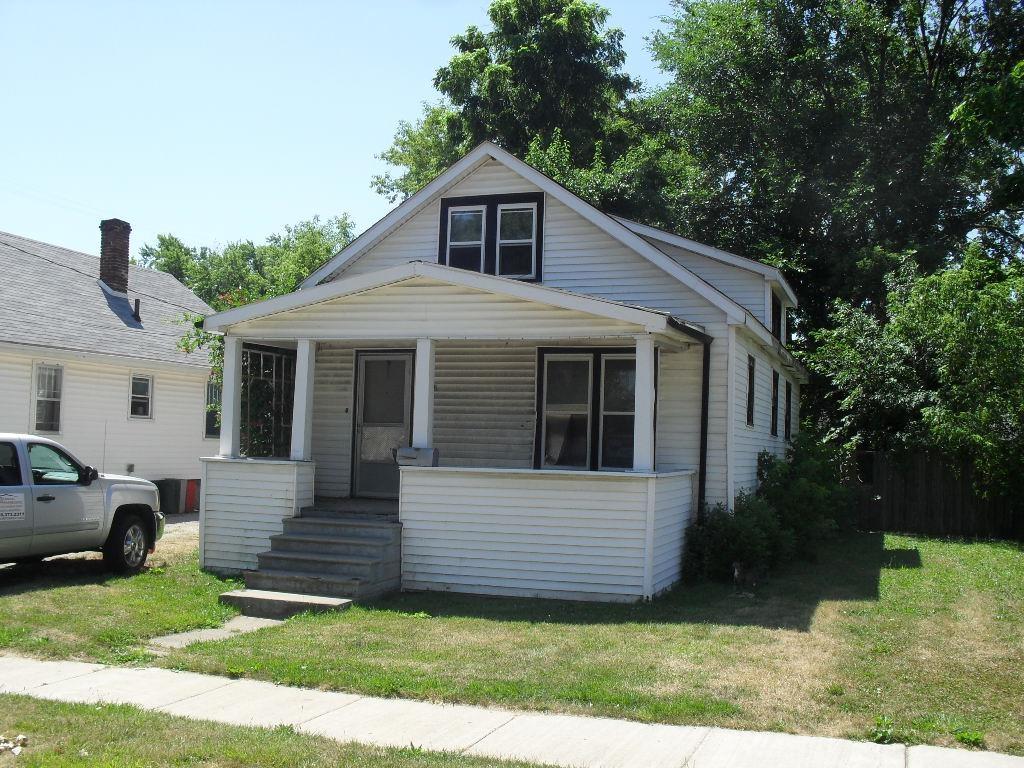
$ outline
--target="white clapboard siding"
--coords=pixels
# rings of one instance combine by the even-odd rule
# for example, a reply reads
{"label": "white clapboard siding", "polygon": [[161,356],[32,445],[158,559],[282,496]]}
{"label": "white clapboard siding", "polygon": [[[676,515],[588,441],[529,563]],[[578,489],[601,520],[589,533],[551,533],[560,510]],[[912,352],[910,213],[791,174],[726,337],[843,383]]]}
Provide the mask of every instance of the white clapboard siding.
{"label": "white clapboard siding", "polygon": [[763,274],[726,263],[653,238],[643,238],[668,255],[675,261],[701,277],[751,312],[757,318],[762,321],[765,317],[765,278]]}
{"label": "white clapboard siding", "polygon": [[696,478],[695,474],[672,474],[658,477],[654,480],[655,488],[655,505],[653,571],[653,593],[658,594],[666,590],[680,580],[686,529],[692,519]]}
{"label": "white clapboard siding", "polygon": [[[217,440],[204,438],[208,370],[197,366],[148,367],[144,362],[117,364],[93,360],[55,350],[37,356],[0,351],[0,431],[35,433],[32,412],[32,385],[33,365],[41,363],[60,365],[63,369],[60,433],[45,435],[65,445],[81,460],[106,473],[126,474],[130,463],[135,465],[132,474],[152,480],[168,478],[191,479],[200,477],[199,456],[216,452]],[[153,377],[152,419],[129,418],[130,377],[133,373]]]}
{"label": "white clapboard siding", "polygon": [[[773,361],[762,348],[745,337],[737,336],[736,351],[735,415],[734,434],[735,447],[733,451],[735,492],[756,488],[758,455],[765,450],[779,456],[785,455],[786,443],[784,433],[786,371],[775,361],[774,369],[780,372],[778,411],[778,436],[771,435],[771,406]],[[747,425],[748,353],[756,359],[755,370],[754,426]],[[797,388],[794,384],[794,406],[798,400]]]}
{"label": "white clapboard siding", "polygon": [[616,334],[624,336],[643,329],[636,324],[599,317],[584,312],[559,308],[535,302],[424,278],[415,278],[403,282],[238,324],[232,330],[233,335],[263,338],[362,338],[366,339],[413,338],[426,335],[438,337],[473,338],[545,337],[576,338]]}
{"label": "white clapboard siding", "polygon": [[257,568],[257,555],[270,549],[270,537],[283,531],[283,519],[297,515],[302,508],[313,504],[314,464],[310,462],[296,462],[283,460],[204,458],[200,516],[200,558],[202,567],[224,572],[235,572]]}
{"label": "white clapboard siding", "polygon": [[693,345],[689,349],[680,351],[664,349],[659,352],[659,370],[657,388],[656,462],[659,469],[683,467],[697,468],[700,458],[700,443],[703,349],[701,345]]}
{"label": "white clapboard siding", "polygon": [[[403,526],[402,557],[403,588],[501,595],[616,601],[631,601],[653,596],[653,575],[660,572],[662,589],[677,578],[670,563],[654,564],[659,523],[652,515],[662,514],[661,529],[671,540],[661,551],[665,561],[678,538],[676,520],[686,520],[691,473],[650,474],[423,468],[402,467],[400,514]],[[656,497],[658,480],[678,480],[665,486],[666,500],[659,508]]]}

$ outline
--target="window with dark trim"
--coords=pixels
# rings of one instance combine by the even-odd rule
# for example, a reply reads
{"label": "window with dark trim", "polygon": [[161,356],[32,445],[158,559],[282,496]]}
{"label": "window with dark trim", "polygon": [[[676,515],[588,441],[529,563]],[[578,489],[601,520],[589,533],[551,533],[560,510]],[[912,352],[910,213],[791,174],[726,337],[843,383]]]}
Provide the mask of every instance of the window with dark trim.
{"label": "window with dark trim", "polygon": [[535,468],[591,469],[630,469],[633,465],[633,434],[635,415],[635,351],[631,348],[540,348],[538,352],[537,387],[537,420],[534,463]]}
{"label": "window with dark trim", "polygon": [[792,387],[791,382],[787,380],[785,386],[785,399],[784,422],[784,437],[787,441],[791,439],[792,435],[791,419],[792,397]]}
{"label": "window with dark trim", "polygon": [[207,382],[206,393],[205,424],[204,433],[205,438],[219,438],[221,430],[220,425],[220,410],[222,395],[222,385],[212,378]]}
{"label": "window with dark trim", "polygon": [[782,340],[782,330],[783,306],[781,300],[773,290],[772,294],[771,317],[771,333],[777,339]]}
{"label": "window with dark trim", "polygon": [[772,392],[771,415],[771,422],[770,424],[772,436],[778,436],[779,399],[780,391],[779,392],[780,379],[779,372],[773,369],[772,374]]}
{"label": "window with dark trim", "polygon": [[542,281],[544,193],[518,193],[503,195],[490,195],[441,198],[437,263],[472,271],[535,282]]}
{"label": "window with dark trim", "polygon": [[756,369],[756,363],[755,359],[752,355],[748,355],[747,366],[747,388],[746,411],[746,424],[753,427],[755,416],[755,391]]}

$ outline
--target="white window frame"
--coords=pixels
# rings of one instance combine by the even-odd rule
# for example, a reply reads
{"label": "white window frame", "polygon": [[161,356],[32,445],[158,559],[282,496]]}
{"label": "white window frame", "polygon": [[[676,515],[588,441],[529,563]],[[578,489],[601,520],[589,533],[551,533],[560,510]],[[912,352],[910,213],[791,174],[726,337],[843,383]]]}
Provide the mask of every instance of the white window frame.
{"label": "white window frame", "polygon": [[[536,201],[528,203],[503,203],[497,205],[497,227],[495,276],[513,279],[536,279],[537,267],[537,220],[538,214]],[[502,212],[507,209],[516,210],[532,210],[533,220],[532,234],[530,239],[503,240],[501,232]],[[502,245],[524,245],[528,243],[531,247],[531,272],[521,274],[503,274],[501,267],[501,251]]]}
{"label": "white window frame", "polygon": [[[63,394],[65,378],[63,364],[58,363],[36,362],[33,366],[31,390],[32,396],[30,416],[33,434],[43,434],[58,435],[62,434],[63,418]],[[38,398],[38,379],[39,371],[45,368],[58,370],[60,377],[59,398]],[[38,428],[38,422],[37,403],[41,400],[58,402],[58,419],[57,430],[43,430]]]}
{"label": "white window frame", "polygon": [[[154,378],[151,374],[131,372],[129,379],[128,418],[134,420],[152,420],[154,417]],[[133,387],[135,379],[144,379],[148,381],[148,394],[146,395],[148,402],[148,412],[146,416],[133,415],[131,407],[134,396]]]}
{"label": "white window frame", "polygon": [[[447,266],[451,266],[451,251],[452,247],[463,248],[479,245],[480,256],[479,265],[479,272],[484,274],[487,230],[487,205],[464,205],[462,206],[452,206],[448,208],[446,259]],[[481,216],[481,235],[479,243],[475,241],[455,241],[451,240],[452,226],[452,213],[479,212]]]}
{"label": "white window frame", "polygon": [[[545,469],[571,469],[590,470],[592,443],[593,389],[593,355],[589,353],[545,354],[544,359],[544,398],[541,404],[542,412],[542,429],[540,449],[541,455],[541,467]],[[585,463],[581,465],[563,465],[547,464],[546,459],[547,416],[549,413],[575,415],[580,412],[567,406],[556,405],[552,410],[548,405],[549,383],[548,374],[549,364],[553,361],[585,361],[587,365],[587,408],[585,413],[587,426],[587,435],[586,439],[587,453]]]}
{"label": "white window frame", "polygon": [[600,410],[598,414],[598,469],[610,471],[630,471],[633,467],[605,467],[603,459],[603,443],[604,419],[605,415],[618,416],[633,416],[635,425],[636,414],[635,407],[635,381],[634,385],[634,403],[633,410],[627,411],[609,411],[605,409],[605,373],[607,360],[633,360],[635,372],[636,360],[636,355],[626,353],[616,354],[600,354],[601,365],[599,386],[600,390]]}

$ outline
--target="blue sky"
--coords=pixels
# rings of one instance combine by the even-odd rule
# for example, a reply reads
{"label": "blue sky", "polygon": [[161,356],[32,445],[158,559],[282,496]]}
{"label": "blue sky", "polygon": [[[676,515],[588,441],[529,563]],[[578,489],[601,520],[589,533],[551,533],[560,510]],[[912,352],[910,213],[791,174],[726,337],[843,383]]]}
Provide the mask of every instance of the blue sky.
{"label": "blue sky", "polygon": [[[168,231],[191,244],[219,246],[236,239],[260,239],[297,220],[349,211],[361,231],[391,207],[369,187],[370,178],[385,166],[373,157],[389,145],[398,120],[418,117],[421,102],[435,98],[431,83],[434,71],[451,57],[450,37],[470,24],[486,26],[486,0],[376,0],[372,2],[28,2],[0,0],[0,148],[0,229],[96,254],[100,218],[119,217],[133,224],[132,250]],[[662,81],[647,52],[645,39],[669,10],[669,0],[607,0],[613,23],[626,33],[627,71],[650,84]]]}

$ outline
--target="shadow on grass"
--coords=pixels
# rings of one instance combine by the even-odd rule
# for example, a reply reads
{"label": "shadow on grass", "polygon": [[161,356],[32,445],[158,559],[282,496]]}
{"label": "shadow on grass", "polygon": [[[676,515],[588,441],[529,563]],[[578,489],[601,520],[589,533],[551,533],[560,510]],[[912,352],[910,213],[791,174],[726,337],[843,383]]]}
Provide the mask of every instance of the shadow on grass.
{"label": "shadow on grass", "polygon": [[39,562],[4,565],[0,564],[0,597],[16,595],[62,587],[89,585],[101,585],[131,577],[113,573],[99,557],[93,558],[76,557],[72,558],[62,557]]}
{"label": "shadow on grass", "polygon": [[435,616],[476,618],[529,623],[600,624],[629,623],[673,623],[712,624],[809,631],[815,611],[822,601],[878,600],[880,572],[885,568],[922,567],[918,550],[885,550],[883,533],[853,533],[824,544],[813,561],[797,561],[775,573],[766,582],[749,593],[739,592],[730,584],[701,583],[680,586],[651,602],[630,604],[574,602],[531,598],[494,598],[442,593],[403,593],[379,600],[369,606],[373,609],[413,613],[422,612]]}

